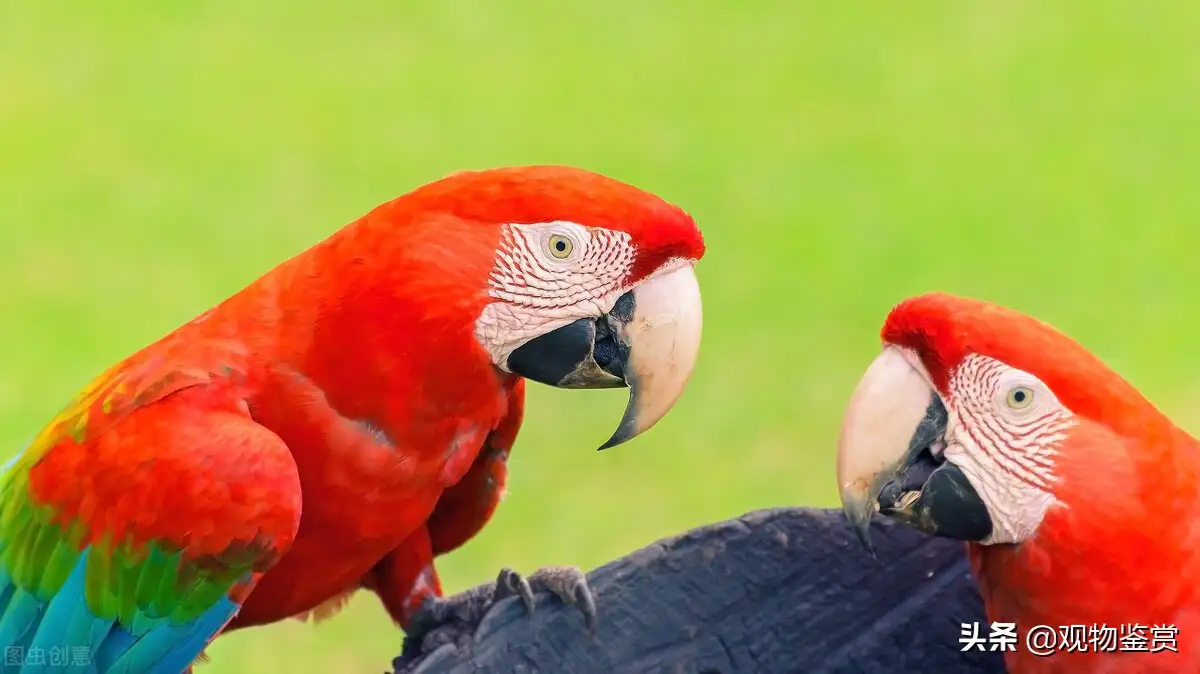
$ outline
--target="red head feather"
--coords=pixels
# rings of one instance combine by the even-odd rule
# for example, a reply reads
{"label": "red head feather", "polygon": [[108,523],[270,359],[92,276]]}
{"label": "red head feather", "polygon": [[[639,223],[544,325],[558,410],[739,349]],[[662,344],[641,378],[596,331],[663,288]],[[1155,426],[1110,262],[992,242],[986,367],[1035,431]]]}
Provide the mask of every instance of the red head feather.
{"label": "red head feather", "polygon": [[885,343],[911,348],[918,354],[940,392],[945,396],[951,372],[971,353],[991,358],[1036,376],[1052,390],[1062,403],[1079,416],[1103,423],[1121,435],[1136,436],[1146,423],[1148,409],[1158,412],[1135,388],[1079,343],[1046,323],[1011,309],[987,302],[940,293],[932,293],[908,299],[896,306],[889,315],[882,330],[882,338]]}
{"label": "red head feather", "polygon": [[653,194],[606,176],[568,166],[522,166],[455,173],[441,180],[421,187],[401,198],[406,208],[430,212],[444,212],[462,219],[498,225],[508,223],[521,224],[563,221],[624,232],[630,235],[639,254],[627,283],[636,283],[670,259],[678,257],[699,260],[706,250],[699,228],[686,212]]}
{"label": "red head feather", "polygon": [[[995,304],[944,294],[929,294],[905,300],[891,311],[882,330],[883,342],[914,349],[944,397],[952,374],[969,353],[989,357],[1039,377],[1081,421],[1068,434],[1055,457],[1053,493],[1060,503],[1048,509],[1036,535],[1017,545],[968,545],[968,552],[992,621],[1016,623],[1021,634],[1034,625],[1103,624],[1175,625],[1181,636],[1200,627],[1196,587],[1200,587],[1199,529],[1182,524],[1191,520],[1197,497],[1197,445],[1132,386],[1074,340],[1043,322]],[[1199,643],[1192,636],[1182,661],[1144,653],[1118,657],[1106,652],[1086,651],[1042,659],[1021,648],[1005,656],[1011,672],[1092,672],[1103,661],[1114,671],[1195,671]]]}
{"label": "red head feather", "polygon": [[342,401],[341,407],[362,417],[382,414],[365,407],[388,397],[379,392],[407,381],[435,382],[450,399],[464,399],[471,383],[494,379],[494,366],[475,335],[475,323],[490,302],[489,281],[499,258],[503,225],[568,221],[587,227],[616,230],[628,234],[636,253],[623,284],[630,287],[674,257],[699,259],[706,251],[698,226],[683,210],[648,192],[592,172],[564,166],[526,166],[457,173],[417,188],[382,205],[276,269],[233,299],[247,315],[278,317],[279,327],[261,333],[282,336],[279,342],[261,346],[295,352],[288,360],[304,359],[296,368],[306,372],[330,395],[356,398],[354,403]]}

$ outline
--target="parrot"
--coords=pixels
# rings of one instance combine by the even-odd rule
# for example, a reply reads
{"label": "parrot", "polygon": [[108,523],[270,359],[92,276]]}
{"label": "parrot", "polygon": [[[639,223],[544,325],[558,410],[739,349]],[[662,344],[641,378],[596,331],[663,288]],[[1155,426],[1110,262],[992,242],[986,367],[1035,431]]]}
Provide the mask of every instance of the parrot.
{"label": "parrot", "polygon": [[[869,524],[874,512],[930,535],[963,541],[990,622],[1016,626],[1017,642],[1003,654],[1012,674],[1200,671],[1200,527],[1193,525],[1200,502],[1200,444],[1123,378],[1078,342],[1045,322],[999,304],[943,293],[930,293],[905,299],[889,312],[881,332],[883,348],[851,393],[838,438],[836,472],[844,514],[870,550]],[[1072,648],[1071,630],[1089,635]]]}
{"label": "parrot", "polygon": [[[508,459],[524,416],[525,380],[564,389],[628,388],[628,404],[603,450],[628,442],[661,421],[682,395],[698,359],[703,314],[695,266],[706,250],[696,221],[679,207],[625,182],[572,166],[539,165],[459,171],[382,204],[96,377],[9,463],[0,479],[0,644],[29,653],[70,646],[73,670],[99,673],[188,672],[217,634],[292,618],[328,617],[358,590],[372,591],[401,630],[431,629],[508,596],[519,596],[532,611],[532,592],[550,592],[595,620],[595,607],[584,575],[575,567],[547,567],[527,576],[502,569],[493,597],[467,600],[443,596],[433,559],[465,544],[491,519],[506,488]],[[27,658],[22,672],[59,671]]]}

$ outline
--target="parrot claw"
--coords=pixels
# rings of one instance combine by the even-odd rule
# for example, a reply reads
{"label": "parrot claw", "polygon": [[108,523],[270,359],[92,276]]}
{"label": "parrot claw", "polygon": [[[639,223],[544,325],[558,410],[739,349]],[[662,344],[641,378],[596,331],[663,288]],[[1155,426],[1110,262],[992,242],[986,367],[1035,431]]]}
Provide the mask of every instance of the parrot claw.
{"label": "parrot claw", "polygon": [[531,615],[534,611],[534,593],[528,581],[518,573],[505,567],[500,572],[497,578],[492,600],[493,605],[508,596],[519,596],[526,609]]}
{"label": "parrot claw", "polygon": [[[584,573],[579,568],[568,566],[552,566],[542,568],[534,572],[530,577],[527,584],[534,591],[548,591],[556,596],[567,605],[577,608],[583,615],[588,633],[595,633],[597,616],[594,597]],[[532,596],[527,604],[532,614]]]}
{"label": "parrot claw", "polygon": [[519,596],[530,615],[534,612],[535,605],[534,598],[535,593],[543,591],[553,594],[566,604],[578,608],[583,615],[588,632],[594,634],[596,625],[596,611],[594,598],[584,573],[579,568],[568,566],[551,566],[538,569],[527,579],[515,571],[505,568],[498,575],[492,601],[493,604],[510,596]]}
{"label": "parrot claw", "polygon": [[555,596],[568,606],[575,607],[582,613],[588,634],[595,634],[597,619],[595,600],[584,573],[576,567],[564,566],[549,566],[538,570],[526,577],[511,569],[505,568],[500,571],[493,587],[484,585],[450,597],[427,597],[413,617],[408,630],[403,653],[395,662],[396,673],[409,672],[409,666],[412,662],[447,646],[453,649],[469,648],[475,632],[489,611],[499,602],[510,597],[519,597],[529,616],[534,613],[537,592],[547,592]]}

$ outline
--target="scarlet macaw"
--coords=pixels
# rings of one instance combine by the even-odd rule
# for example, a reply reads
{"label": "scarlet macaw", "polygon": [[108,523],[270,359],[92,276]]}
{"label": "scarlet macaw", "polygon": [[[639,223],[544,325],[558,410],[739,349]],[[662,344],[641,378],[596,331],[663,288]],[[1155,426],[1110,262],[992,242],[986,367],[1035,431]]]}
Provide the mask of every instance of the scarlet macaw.
{"label": "scarlet macaw", "polygon": [[[1005,653],[1007,666],[1014,674],[1104,672],[1171,672],[1200,670],[1200,527],[1193,525],[1200,496],[1200,444],[1083,346],[1045,323],[995,304],[943,294],[930,294],[906,300],[889,313],[882,331],[883,349],[850,398],[839,440],[837,474],[844,511],[868,547],[867,526],[874,510],[931,534],[965,540],[990,622],[1017,626],[1016,649]],[[1111,646],[1089,637],[1082,651],[1064,642],[1073,626],[1119,633]],[[1029,641],[1030,630],[1058,632]]]}
{"label": "scarlet macaw", "polygon": [[[628,441],[660,421],[681,395],[698,355],[702,306],[693,266],[705,252],[701,234],[686,212],[640,189],[577,168],[542,166],[458,173],[390,201],[273,270],[222,303],[104,372],[40,433],[0,480],[0,643],[29,651],[66,645],[85,650],[96,672],[178,672],[188,667],[218,632],[333,610],[361,586],[374,591],[400,626],[428,628],[477,607],[441,597],[433,557],[461,546],[489,520],[504,489],[507,459],[522,420],[525,378],[561,388],[630,387],[630,404],[605,448]],[[585,579],[574,567],[556,567],[530,576],[503,572],[498,596],[548,590],[595,616]],[[23,671],[47,671],[29,662]]]}

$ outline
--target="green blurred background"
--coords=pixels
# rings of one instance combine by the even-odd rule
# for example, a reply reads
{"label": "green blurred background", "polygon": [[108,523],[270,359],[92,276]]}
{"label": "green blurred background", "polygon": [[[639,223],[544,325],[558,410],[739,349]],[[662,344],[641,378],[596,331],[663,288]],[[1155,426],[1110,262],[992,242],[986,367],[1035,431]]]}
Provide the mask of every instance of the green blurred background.
{"label": "green blurred background", "polygon": [[[0,445],[15,452],[87,379],[383,201],[461,168],[561,162],[597,170],[656,192],[690,210],[705,232],[710,251],[700,266],[707,330],[694,383],[671,416],[631,445],[599,455],[592,450],[615,427],[625,394],[535,389],[512,463],[511,492],[492,526],[439,567],[451,592],[490,579],[499,567],[567,563],[589,568],[666,535],[763,506],[834,504],[833,449],[842,404],[878,347],[876,333],[889,307],[905,296],[937,288],[1002,301],[1054,323],[1087,344],[1190,428],[1200,409],[1200,367],[1197,363],[1200,219],[1200,9],[1181,3],[908,2],[693,2],[569,3],[519,1],[243,3],[225,0],[162,6],[121,1],[0,3],[0,397]],[[366,594],[338,619],[316,626],[292,622],[220,638],[202,672],[378,672],[400,648],[400,635]]]}

